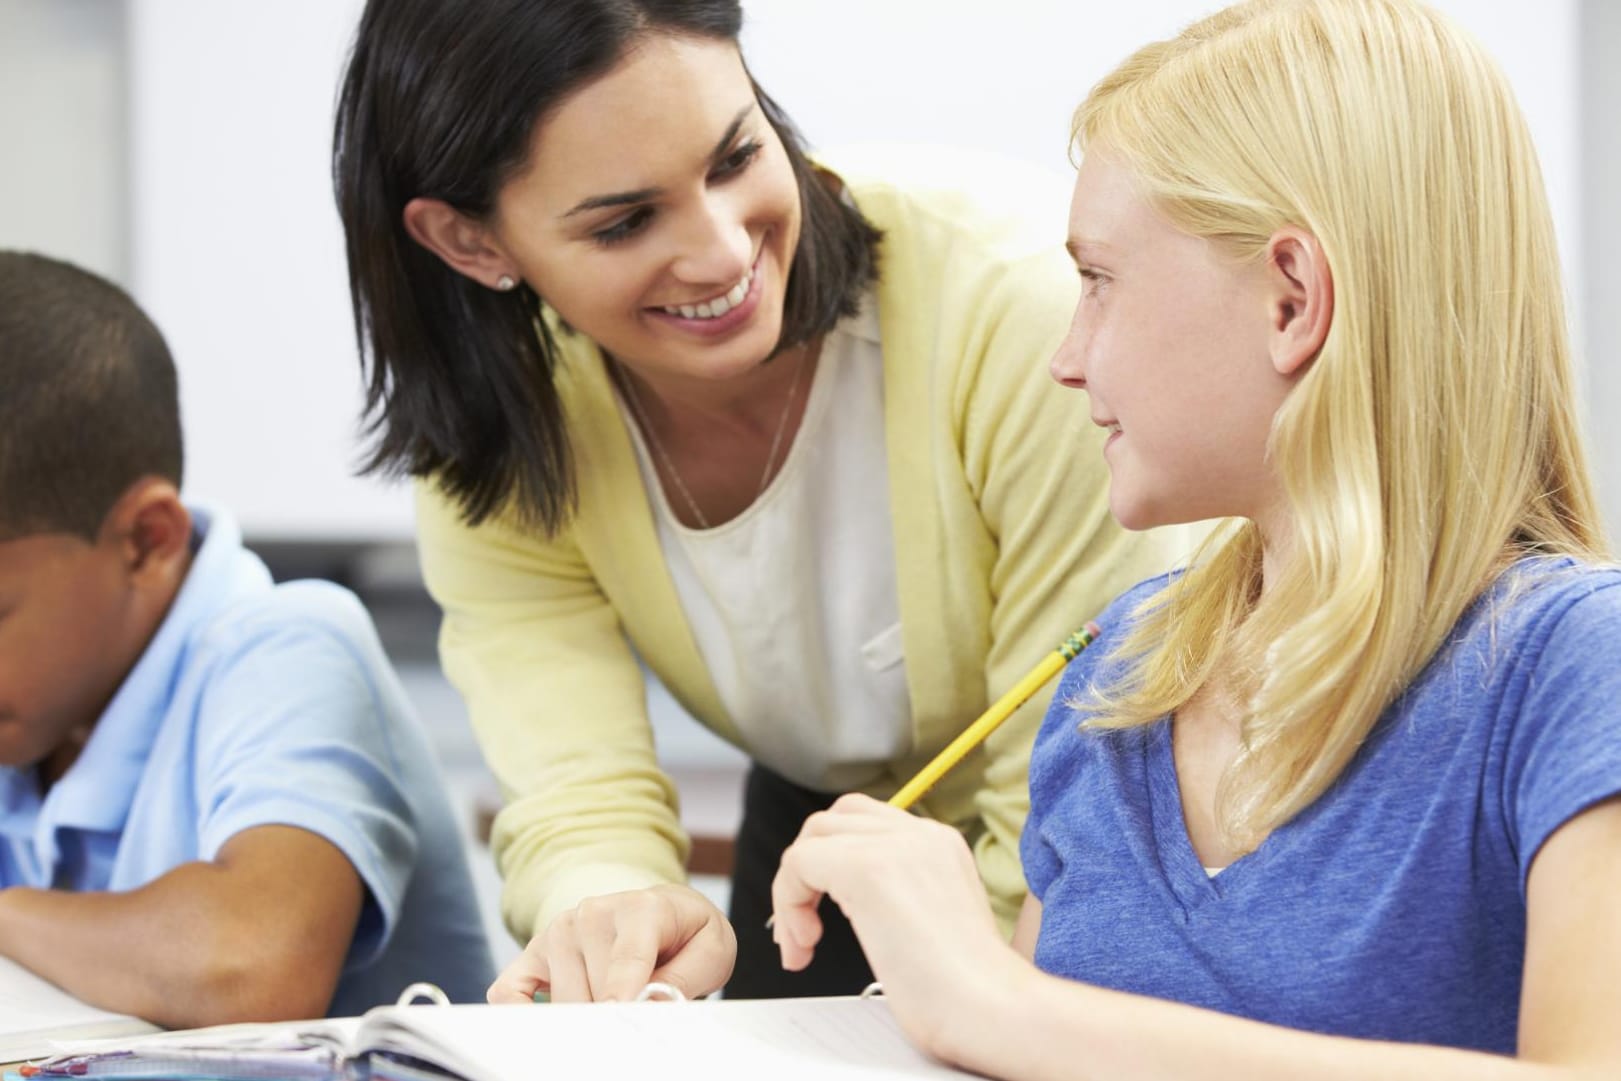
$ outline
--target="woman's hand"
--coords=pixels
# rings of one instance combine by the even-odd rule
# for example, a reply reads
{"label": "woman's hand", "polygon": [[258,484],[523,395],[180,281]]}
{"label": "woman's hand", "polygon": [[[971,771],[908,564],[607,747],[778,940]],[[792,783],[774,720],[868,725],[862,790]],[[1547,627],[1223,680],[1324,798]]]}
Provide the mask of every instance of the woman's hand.
{"label": "woman's hand", "polygon": [[785,968],[796,971],[808,965],[823,929],[815,908],[824,894],[832,897],[851,922],[867,958],[905,1032],[926,1051],[949,1060],[961,1035],[955,1022],[981,993],[1034,971],[1001,939],[971,852],[960,832],[948,825],[920,818],[863,795],[848,795],[806,821],[798,839],[786,851],[773,884],[774,934]]}
{"label": "woman's hand", "polygon": [[497,978],[486,994],[490,1003],[529,1003],[537,992],[547,992],[552,1002],[625,1001],[633,999],[650,980],[669,984],[691,999],[705,995],[725,984],[736,958],[736,937],[724,914],[701,893],[685,885],[664,885],[590,898],[556,917]]}

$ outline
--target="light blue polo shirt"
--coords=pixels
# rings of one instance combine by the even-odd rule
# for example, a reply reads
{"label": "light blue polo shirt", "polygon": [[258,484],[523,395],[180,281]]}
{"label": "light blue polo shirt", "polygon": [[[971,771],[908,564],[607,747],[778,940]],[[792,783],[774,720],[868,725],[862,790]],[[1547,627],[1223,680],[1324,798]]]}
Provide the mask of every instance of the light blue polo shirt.
{"label": "light blue polo shirt", "polygon": [[1032,806],[1021,845],[1029,886],[1044,908],[1034,960],[1046,971],[1109,988],[1160,997],[1307,1031],[1514,1053],[1516,1046],[1527,924],[1525,887],[1532,863],[1543,843],[1571,817],[1621,792],[1621,572],[1528,558],[1516,565],[1466,611],[1430,662],[1386,710],[1345,772],[1319,799],[1213,878],[1201,866],[1189,842],[1167,722],[1117,733],[1078,729],[1092,684],[1107,686],[1121,675],[1110,651],[1127,632],[1135,606],[1165,585],[1163,577],[1136,588],[1099,617],[1104,636],[1070,664],[1036,743],[1030,771]]}
{"label": "light blue polo shirt", "polygon": [[460,835],[432,750],[382,650],[369,616],[353,594],[328,582],[274,583],[261,560],[243,548],[236,523],[217,509],[191,508],[202,543],[172,609],[98,722],[78,761],[41,800],[34,771],[0,768],[0,884],[87,891],[135,889],[183,863],[214,858],[228,839],[246,829],[273,824],[299,827],[322,836],[346,854],[366,886],[368,898],[331,1007],[333,1016],[353,1014],[393,1000],[411,981],[432,980],[457,1001],[481,1001],[494,972]]}

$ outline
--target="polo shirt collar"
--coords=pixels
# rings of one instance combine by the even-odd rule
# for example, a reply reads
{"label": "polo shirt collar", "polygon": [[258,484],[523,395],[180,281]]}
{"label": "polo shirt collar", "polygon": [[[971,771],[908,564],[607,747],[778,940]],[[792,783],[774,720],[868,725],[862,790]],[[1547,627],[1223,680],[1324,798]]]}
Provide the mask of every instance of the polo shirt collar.
{"label": "polo shirt collar", "polygon": [[38,814],[40,801],[34,770],[7,768],[0,771],[0,837],[8,837],[16,841],[24,841],[30,836],[33,824]]}

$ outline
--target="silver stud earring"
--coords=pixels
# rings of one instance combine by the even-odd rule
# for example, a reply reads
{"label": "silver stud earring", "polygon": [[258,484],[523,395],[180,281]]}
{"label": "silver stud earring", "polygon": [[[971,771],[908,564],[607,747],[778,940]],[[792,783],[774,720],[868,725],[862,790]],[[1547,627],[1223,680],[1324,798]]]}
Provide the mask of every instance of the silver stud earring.
{"label": "silver stud earring", "polygon": [[495,288],[501,292],[509,292],[515,288],[517,284],[516,280],[512,276],[503,274],[498,278]]}

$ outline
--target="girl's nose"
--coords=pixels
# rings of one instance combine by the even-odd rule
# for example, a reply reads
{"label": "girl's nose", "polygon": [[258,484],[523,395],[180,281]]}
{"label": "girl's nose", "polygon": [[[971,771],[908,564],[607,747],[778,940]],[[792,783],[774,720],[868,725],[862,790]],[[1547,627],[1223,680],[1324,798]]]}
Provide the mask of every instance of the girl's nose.
{"label": "girl's nose", "polygon": [[1049,371],[1053,379],[1061,385],[1074,389],[1087,389],[1084,357],[1078,319],[1072,323],[1068,332],[1049,362]]}

